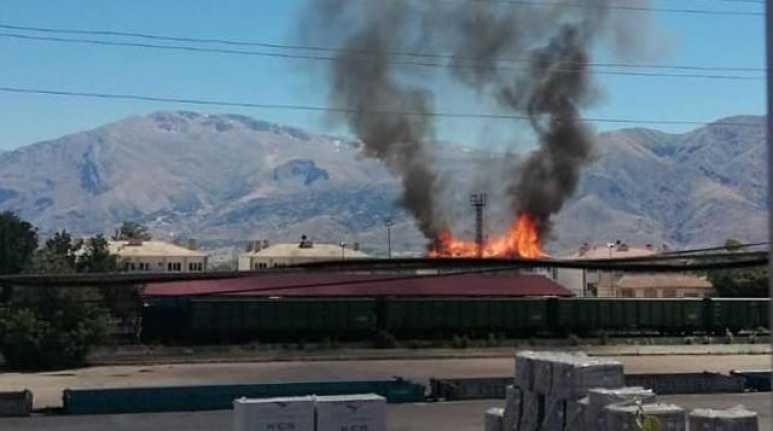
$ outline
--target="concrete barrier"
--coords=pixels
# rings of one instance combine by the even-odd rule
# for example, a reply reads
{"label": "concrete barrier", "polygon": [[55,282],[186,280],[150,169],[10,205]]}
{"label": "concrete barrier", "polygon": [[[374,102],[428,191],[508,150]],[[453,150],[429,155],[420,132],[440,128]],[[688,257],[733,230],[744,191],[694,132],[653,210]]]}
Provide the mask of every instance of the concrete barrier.
{"label": "concrete barrier", "polygon": [[[625,386],[641,386],[662,395],[682,394],[721,393],[743,393],[748,387],[757,390],[770,390],[770,372],[765,373],[739,372],[729,375],[704,372],[699,373],[639,374],[625,374]],[[486,377],[482,378],[430,378],[430,398],[448,400],[500,399],[506,399],[506,387],[514,382],[513,377]]]}
{"label": "concrete barrier", "polygon": [[364,381],[336,381],[314,382],[276,383],[233,385],[176,386],[160,387],[110,388],[69,388],[64,390],[63,397],[64,411],[69,414],[103,414],[231,409],[234,400],[240,398],[264,398],[293,397],[309,395],[338,395],[374,393],[382,396],[392,403],[425,401],[425,386],[406,380],[397,378],[390,380]]}
{"label": "concrete barrier", "polygon": [[746,388],[753,391],[764,392],[771,391],[771,369],[765,370],[732,370],[731,375],[740,377],[744,379]]}
{"label": "concrete barrier", "polygon": [[714,373],[704,372],[702,373],[680,373],[658,374],[630,374],[625,376],[625,385],[630,386],[638,386],[653,390],[658,395],[689,394],[732,393],[741,393],[745,391],[745,381],[744,377]]}
{"label": "concrete barrier", "polygon": [[19,416],[29,416],[32,410],[33,404],[33,396],[32,392],[28,390],[24,390],[24,391],[0,392],[0,417]]}
{"label": "concrete barrier", "polygon": [[434,378],[430,379],[430,398],[437,400],[441,399],[446,400],[500,399],[506,398],[506,387],[514,383],[513,377],[493,377],[487,378],[482,378],[439,379]]}

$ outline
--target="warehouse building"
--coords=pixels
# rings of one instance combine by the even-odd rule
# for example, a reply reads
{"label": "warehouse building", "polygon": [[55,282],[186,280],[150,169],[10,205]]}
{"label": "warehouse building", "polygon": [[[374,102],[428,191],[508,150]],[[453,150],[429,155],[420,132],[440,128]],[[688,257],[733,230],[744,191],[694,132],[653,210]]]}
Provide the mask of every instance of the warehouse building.
{"label": "warehouse building", "polygon": [[170,296],[183,297],[187,295],[223,295],[241,297],[249,296],[270,297],[373,297],[378,296],[401,297],[540,297],[548,296],[571,297],[571,292],[545,276],[514,271],[488,274],[461,274],[419,275],[415,273],[349,273],[327,272],[278,273],[228,279],[149,283],[143,293],[149,298]]}
{"label": "warehouse building", "polygon": [[351,244],[327,244],[315,243],[304,235],[298,243],[282,243],[271,245],[268,240],[259,240],[251,243],[247,252],[239,256],[238,267],[239,271],[251,271],[307,263],[330,261],[336,261],[352,259],[366,259],[371,257],[360,251],[359,243],[355,242]]}
{"label": "warehouse building", "polygon": [[118,257],[118,262],[122,269],[129,272],[202,272],[207,270],[208,257],[206,253],[199,251],[195,240],[189,240],[187,247],[161,241],[151,240],[128,240],[124,241],[108,241],[109,252]]}

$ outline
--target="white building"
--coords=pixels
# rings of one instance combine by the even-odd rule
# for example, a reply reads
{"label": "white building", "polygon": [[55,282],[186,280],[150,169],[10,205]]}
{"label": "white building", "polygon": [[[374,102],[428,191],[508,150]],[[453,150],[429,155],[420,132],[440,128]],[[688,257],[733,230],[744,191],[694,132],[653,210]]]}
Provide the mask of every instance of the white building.
{"label": "white building", "polygon": [[712,284],[704,277],[690,274],[680,274],[627,274],[621,277],[615,284],[614,296],[632,298],[686,298],[691,297],[695,298],[710,297],[714,292]]}
{"label": "white building", "polygon": [[239,256],[238,269],[242,271],[260,270],[270,268],[307,263],[355,259],[366,259],[371,257],[360,251],[358,243],[349,244],[320,244],[312,242],[304,236],[299,243],[283,243],[270,245],[268,241],[254,241],[251,245],[249,251]]}
{"label": "white building", "polygon": [[195,241],[191,240],[187,247],[165,242],[152,240],[130,240],[126,241],[109,241],[108,246],[111,254],[118,256],[119,267],[126,271],[133,272],[201,272],[206,271],[208,258],[207,254],[197,250]]}
{"label": "white building", "polygon": [[[578,297],[588,296],[609,297],[615,296],[615,284],[622,274],[616,272],[578,269],[562,269],[555,269],[553,279],[571,291]],[[565,257],[563,259],[580,260],[584,259],[593,260],[628,258],[648,256],[656,254],[656,250],[652,245],[648,244],[643,247],[633,247],[621,241],[598,245],[583,244],[576,253]]]}

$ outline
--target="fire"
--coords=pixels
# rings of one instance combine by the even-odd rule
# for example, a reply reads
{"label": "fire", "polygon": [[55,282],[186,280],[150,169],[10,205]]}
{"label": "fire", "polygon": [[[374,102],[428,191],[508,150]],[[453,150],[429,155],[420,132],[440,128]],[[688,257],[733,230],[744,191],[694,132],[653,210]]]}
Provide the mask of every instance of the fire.
{"label": "fire", "polygon": [[[504,234],[488,240],[483,243],[482,257],[512,257],[537,258],[545,256],[540,247],[540,241],[535,222],[529,214],[520,214]],[[478,257],[478,247],[476,241],[467,241],[455,239],[449,231],[443,231],[438,236],[429,252],[429,257]]]}

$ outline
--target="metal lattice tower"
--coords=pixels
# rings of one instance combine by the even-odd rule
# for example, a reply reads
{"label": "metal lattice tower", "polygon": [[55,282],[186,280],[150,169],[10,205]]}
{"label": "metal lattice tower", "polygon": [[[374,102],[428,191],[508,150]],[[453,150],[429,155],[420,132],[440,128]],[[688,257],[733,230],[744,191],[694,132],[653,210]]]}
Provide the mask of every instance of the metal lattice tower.
{"label": "metal lattice tower", "polygon": [[477,254],[479,258],[483,258],[484,240],[484,216],[483,212],[487,202],[487,197],[486,193],[470,194],[470,203],[475,208],[476,218],[476,236]]}

